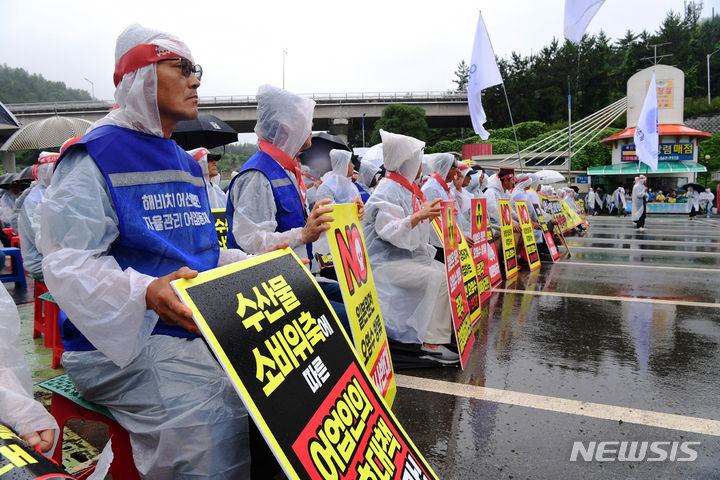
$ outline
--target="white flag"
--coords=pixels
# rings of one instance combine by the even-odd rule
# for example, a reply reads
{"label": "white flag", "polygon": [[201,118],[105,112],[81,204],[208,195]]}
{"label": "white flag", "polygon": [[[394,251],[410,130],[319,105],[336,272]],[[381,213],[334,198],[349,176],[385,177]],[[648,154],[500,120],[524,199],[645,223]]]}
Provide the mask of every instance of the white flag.
{"label": "white flag", "polygon": [[481,90],[502,83],[502,78],[496,63],[495,57],[489,37],[480,12],[478,20],[469,71],[468,88],[468,104],[473,128],[480,137],[485,140],[489,137],[489,133],[484,129],[483,125],[487,119],[481,103]]}
{"label": "white flag", "polygon": [[590,22],[604,2],[606,0],[566,0],[564,14],[564,37],[575,43],[579,43],[581,41],[586,29]]}
{"label": "white flag", "polygon": [[634,137],[636,152],[640,162],[645,163],[654,173],[657,169],[658,165],[659,134],[658,133],[658,113],[656,83],[654,72],[638,120]]}

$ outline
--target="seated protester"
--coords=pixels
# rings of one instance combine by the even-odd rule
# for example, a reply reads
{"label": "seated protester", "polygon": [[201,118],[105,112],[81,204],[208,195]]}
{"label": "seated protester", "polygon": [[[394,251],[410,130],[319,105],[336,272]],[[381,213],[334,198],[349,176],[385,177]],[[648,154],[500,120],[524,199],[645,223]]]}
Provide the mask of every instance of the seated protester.
{"label": "seated protester", "polygon": [[[297,156],[299,152],[310,147],[312,139],[312,118],[315,102],[270,85],[261,85],[257,94],[257,122],[255,128],[259,149],[243,166],[230,185],[226,213],[229,228],[227,242],[229,248],[240,248],[247,253],[259,253],[275,244],[287,242],[299,258],[313,259],[312,245],[330,226],[332,207],[327,206],[331,201],[326,198],[319,198],[310,212],[308,206],[305,186]],[[318,278],[319,283],[344,327],[349,330],[349,324],[339,285],[335,282],[322,278]],[[359,208],[361,217],[363,207],[358,198]]]}
{"label": "seated protester", "polygon": [[386,176],[377,186],[367,205],[363,228],[377,293],[388,337],[399,342],[422,344],[422,350],[429,353],[428,358],[443,363],[456,363],[460,357],[445,346],[454,338],[447,288],[447,278],[443,264],[434,260],[435,250],[428,242],[431,227],[429,220],[440,215],[440,199],[421,204],[412,186],[413,181],[419,177],[424,143],[414,138],[388,132],[380,129],[383,145]]}
{"label": "seated protester", "polygon": [[[427,166],[429,172],[429,177],[423,185],[421,189],[426,198],[430,201],[437,199],[442,201],[455,200],[452,196],[450,187],[457,173],[457,167],[454,155],[450,153],[437,153],[435,154],[424,155],[423,159]],[[442,248],[444,244],[433,229],[430,242],[435,247]],[[458,208],[456,203],[455,208]]]}
{"label": "seated protester", "polygon": [[351,161],[352,153],[346,150],[332,149],[329,153],[331,166],[331,170],[321,177],[322,182],[317,190],[317,198],[325,199],[329,199],[331,204],[339,204],[350,203],[354,201],[361,202],[359,193],[352,181],[353,165]]}
{"label": "seated protester", "polygon": [[360,193],[364,204],[366,203],[380,178],[380,168],[367,161],[360,160],[357,178],[355,182],[356,187]]}
{"label": "seated protester", "polygon": [[469,165],[463,162],[459,162],[456,176],[451,187],[451,195],[456,201],[455,205],[457,209],[457,219],[458,225],[466,240],[469,246],[473,246],[472,235],[471,204],[472,196],[464,189],[470,183],[470,176],[468,175],[472,170]]}
{"label": "seated protester", "polygon": [[[488,181],[488,187],[484,194],[487,201],[487,210],[488,226],[492,230],[494,241],[496,245],[496,251],[502,252],[501,221],[501,217],[498,199],[512,199],[510,194],[515,184],[514,169],[510,168],[500,168],[497,174],[490,177]],[[521,227],[517,220],[513,219],[513,227],[516,250],[520,253],[522,245],[522,232]]]}
{"label": "seated protester", "polygon": [[37,280],[42,280],[42,256],[36,245],[36,237],[39,231],[39,216],[35,217],[36,210],[43,198],[50,183],[55,165],[60,154],[49,152],[41,152],[38,159],[38,163],[33,170],[33,175],[36,179],[36,185],[30,188],[22,201],[18,214],[18,236],[19,234],[24,267],[31,277]]}
{"label": "seated protester", "polygon": [[23,190],[22,190],[20,182],[16,181],[12,181],[8,190],[4,191],[4,193],[0,198],[0,223],[5,228],[12,227],[15,219],[15,205]]}
{"label": "seated protester", "polygon": [[665,195],[663,194],[662,190],[658,190],[657,194],[655,197],[655,203],[664,203],[666,199]]}
{"label": "seated protester", "polygon": [[536,176],[532,174],[521,174],[518,178],[518,182],[512,190],[511,197],[513,201],[513,207],[517,210],[514,204],[515,201],[525,201],[527,205],[529,215],[533,229],[534,237],[537,244],[543,243],[544,241],[542,228],[538,219],[537,214],[531,204],[532,196],[531,198],[529,191],[535,193],[532,189],[533,182],[536,181]]}
{"label": "seated protester", "polygon": [[60,430],[55,420],[42,404],[34,399],[31,372],[23,354],[18,348],[20,331],[20,319],[15,304],[2,283],[0,289],[0,424],[10,428],[32,448],[37,448],[51,456],[55,443],[56,432]]}
{"label": "seated protester", "polygon": [[[115,98],[119,106],[94,124],[81,140],[67,149],[60,158],[40,210],[41,234],[38,245],[42,254],[45,283],[70,320],[61,325],[64,348],[62,364],[84,399],[106,406],[119,424],[128,431],[135,464],[142,477],[160,480],[176,478],[248,478],[250,474],[249,427],[247,410],[200,335],[189,308],[183,305],[170,286],[171,280],[196,277],[199,272],[245,259],[249,256],[238,249],[220,249],[209,210],[202,172],[196,161],[169,138],[177,122],[197,117],[197,91],[202,68],[194,63],[190,49],[176,37],[133,24],[118,36],[115,54]],[[148,216],[161,214],[193,216],[198,220],[191,225],[148,221]],[[184,195],[193,202],[149,203],[152,196],[168,198]]]}
{"label": "seated protester", "polygon": [[[311,174],[311,170],[309,166],[305,165],[301,165],[301,174],[306,185],[306,196],[308,208],[311,210],[314,206],[317,200],[317,190],[320,184],[320,179]],[[232,179],[237,174],[236,172]],[[229,185],[228,190],[229,192]]]}
{"label": "seated protester", "polygon": [[198,162],[202,170],[206,189],[210,203],[211,209],[225,209],[227,201],[227,195],[223,190],[210,179],[218,175],[217,162],[222,155],[210,153],[205,147],[200,147],[187,152]]}

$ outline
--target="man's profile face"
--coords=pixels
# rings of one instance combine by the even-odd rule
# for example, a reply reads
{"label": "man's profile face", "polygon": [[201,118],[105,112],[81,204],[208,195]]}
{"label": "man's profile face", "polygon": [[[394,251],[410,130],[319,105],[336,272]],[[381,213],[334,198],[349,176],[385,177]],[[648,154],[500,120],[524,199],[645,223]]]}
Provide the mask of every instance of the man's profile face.
{"label": "man's profile face", "polygon": [[211,178],[219,174],[219,172],[217,166],[217,161],[208,161],[208,171],[209,175]]}
{"label": "man's profile face", "polygon": [[514,176],[510,175],[509,175],[501,179],[502,185],[504,190],[511,190],[514,185]]}
{"label": "man's profile face", "polygon": [[196,118],[198,114],[198,98],[197,89],[200,83],[194,74],[184,77],[181,70],[179,60],[158,62],[156,65],[157,79],[157,98],[158,108],[162,122],[177,122]]}

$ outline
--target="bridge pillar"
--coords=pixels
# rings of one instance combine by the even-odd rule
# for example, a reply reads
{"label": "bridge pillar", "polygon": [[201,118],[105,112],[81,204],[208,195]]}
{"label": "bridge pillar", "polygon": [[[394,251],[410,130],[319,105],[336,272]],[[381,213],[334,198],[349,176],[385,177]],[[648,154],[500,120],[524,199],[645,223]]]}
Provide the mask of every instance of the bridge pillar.
{"label": "bridge pillar", "polygon": [[330,133],[337,136],[343,140],[347,144],[348,140],[349,126],[349,120],[346,118],[334,118],[331,122],[330,129]]}
{"label": "bridge pillar", "polygon": [[15,173],[16,165],[15,160],[15,156],[14,152],[2,151],[0,154],[0,158],[2,159],[3,173]]}

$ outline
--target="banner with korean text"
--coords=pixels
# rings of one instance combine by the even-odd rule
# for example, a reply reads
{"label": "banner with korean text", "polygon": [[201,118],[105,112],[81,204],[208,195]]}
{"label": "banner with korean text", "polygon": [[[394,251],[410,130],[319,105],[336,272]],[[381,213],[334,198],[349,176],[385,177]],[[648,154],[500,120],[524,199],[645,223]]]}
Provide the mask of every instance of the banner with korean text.
{"label": "banner with korean text", "polygon": [[388,405],[392,406],[396,391],[396,386],[387,337],[368,258],[362,230],[358,217],[356,204],[335,204],[332,213],[334,220],[330,225],[327,235],[337,275],[351,327],[355,348],[372,380]]}
{"label": "banner with korean text", "polygon": [[422,478],[437,478],[411,441],[373,385],[354,349],[328,302],[309,272],[290,249],[269,253],[201,273],[194,279],[173,281],[171,285],[185,304],[191,308],[195,320],[208,344],[230,379],[288,478],[313,480],[326,479],[387,478],[391,479]]}
{"label": "banner with korean text", "polygon": [[[559,258],[559,254],[556,246],[551,232],[543,212],[541,208],[538,204],[534,203],[532,205],[535,211],[543,232],[545,243],[544,243],[551,257],[553,262],[557,262]],[[552,227],[552,224],[549,225]]]}
{"label": "banner with korean text", "polygon": [[227,249],[227,241],[228,223],[226,217],[226,209],[212,209],[212,214],[216,232],[221,249]]}
{"label": "banner with korean text", "polygon": [[501,221],[501,231],[502,243],[505,266],[506,279],[514,278],[518,271],[516,247],[515,247],[511,208],[509,199],[498,199],[499,205]]}
{"label": "banner with korean text", "polygon": [[[463,278],[463,267],[459,248],[462,235],[455,222],[454,209],[454,201],[442,201],[441,206],[441,224],[444,249],[445,263],[448,281],[448,289],[450,306],[462,369],[465,366],[474,342],[474,337],[472,333],[472,321]],[[472,265],[472,260],[468,259]],[[478,304],[478,313],[480,309]]]}
{"label": "banner with korean text", "polygon": [[526,201],[516,200],[515,203],[522,231],[524,243],[524,254],[530,268],[530,272],[539,268],[541,264],[538,250],[534,235],[534,231],[532,225]]}
{"label": "banner with korean text", "polygon": [[488,242],[487,216],[485,215],[486,207],[486,199],[482,198],[476,198],[471,201],[471,211],[473,212],[472,237],[474,244],[472,250],[472,255],[476,265],[476,269],[478,277],[479,290],[481,294],[481,302],[490,296],[491,288],[499,284],[502,279],[494,243]]}

